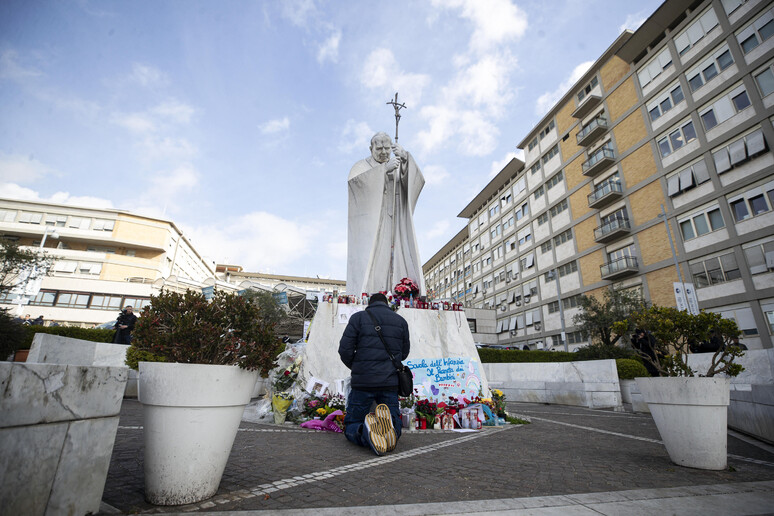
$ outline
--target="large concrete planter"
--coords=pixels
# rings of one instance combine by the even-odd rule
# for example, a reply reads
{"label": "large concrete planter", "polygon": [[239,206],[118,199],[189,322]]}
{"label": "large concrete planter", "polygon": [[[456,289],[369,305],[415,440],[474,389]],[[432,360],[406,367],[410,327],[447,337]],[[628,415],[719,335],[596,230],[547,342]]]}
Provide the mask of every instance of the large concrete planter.
{"label": "large concrete planter", "polygon": [[641,392],[640,392],[636,381],[632,379],[625,380],[620,380],[621,392],[622,401],[631,405],[633,413],[648,413],[649,411],[647,403],[645,402]]}
{"label": "large concrete planter", "polygon": [[145,496],[149,502],[158,505],[179,505],[197,502],[215,496],[245,408],[256,384],[258,372],[250,372],[235,366],[139,362],[139,400],[143,405],[145,450],[144,454]]}
{"label": "large concrete planter", "polygon": [[649,408],[671,460],[677,465],[710,470],[721,470],[727,468],[727,410],[730,400],[730,379],[713,377],[662,377],[660,378],[636,378],[637,384]]}
{"label": "large concrete planter", "polygon": [[123,393],[127,379],[127,368],[1,362],[0,368],[0,513],[19,515],[66,514],[79,515],[98,512],[114,445]]}

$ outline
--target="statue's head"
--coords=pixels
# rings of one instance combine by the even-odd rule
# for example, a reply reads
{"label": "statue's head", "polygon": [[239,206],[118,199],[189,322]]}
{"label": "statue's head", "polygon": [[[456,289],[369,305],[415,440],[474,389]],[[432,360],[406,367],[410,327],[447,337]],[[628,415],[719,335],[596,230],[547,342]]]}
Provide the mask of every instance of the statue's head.
{"label": "statue's head", "polygon": [[388,161],[391,153],[392,143],[390,136],[382,131],[372,136],[370,148],[373,159],[380,163],[384,163]]}

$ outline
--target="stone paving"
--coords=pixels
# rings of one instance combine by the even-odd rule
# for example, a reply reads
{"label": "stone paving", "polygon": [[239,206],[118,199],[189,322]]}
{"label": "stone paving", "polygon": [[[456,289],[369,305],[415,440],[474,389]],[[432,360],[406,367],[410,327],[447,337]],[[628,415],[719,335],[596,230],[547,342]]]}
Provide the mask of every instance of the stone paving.
{"label": "stone paving", "polygon": [[508,412],[530,418],[533,424],[492,428],[473,433],[433,431],[404,433],[395,452],[382,457],[351,444],[340,434],[310,431],[289,425],[280,426],[242,422],[217,495],[208,501],[177,507],[156,507],[144,501],[143,490],[142,406],[135,400],[124,400],[115,446],[102,502],[124,513],[307,509],[325,507],[357,507],[430,503],[453,504],[457,502],[707,485],[715,485],[774,480],[774,448],[728,435],[729,469],[722,471],[706,471],[680,467],[671,463],[650,415],[552,405],[508,403]]}

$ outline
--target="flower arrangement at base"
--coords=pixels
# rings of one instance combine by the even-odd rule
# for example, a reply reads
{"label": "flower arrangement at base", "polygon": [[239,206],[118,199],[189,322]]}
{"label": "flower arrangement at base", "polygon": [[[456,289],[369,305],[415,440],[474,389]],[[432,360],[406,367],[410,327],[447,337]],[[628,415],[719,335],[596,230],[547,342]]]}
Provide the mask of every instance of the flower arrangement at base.
{"label": "flower arrangement at base", "polygon": [[295,383],[300,369],[301,357],[298,357],[292,364],[283,371],[277,374],[272,384],[274,392],[287,391]]}
{"label": "flower arrangement at base", "polygon": [[436,416],[443,413],[443,408],[439,408],[435,402],[432,402],[428,399],[419,399],[416,403],[415,410],[417,417],[427,420],[427,428],[429,429],[433,428],[433,424]]}
{"label": "flower arrangement at base", "polygon": [[413,299],[417,299],[419,295],[419,287],[415,281],[405,277],[393,288],[393,292],[396,297],[402,300],[408,300],[413,297]]}
{"label": "flower arrangement at base", "polygon": [[282,391],[284,392],[275,392],[272,396],[272,405],[275,424],[283,424],[287,416],[287,412],[293,401],[293,397],[290,393]]}
{"label": "flower arrangement at base", "polygon": [[492,391],[493,410],[498,417],[506,417],[506,413],[505,409],[506,403],[506,398],[503,392],[498,389]]}
{"label": "flower arrangement at base", "polygon": [[400,408],[405,409],[413,409],[416,402],[416,398],[413,393],[406,397],[399,397]]}

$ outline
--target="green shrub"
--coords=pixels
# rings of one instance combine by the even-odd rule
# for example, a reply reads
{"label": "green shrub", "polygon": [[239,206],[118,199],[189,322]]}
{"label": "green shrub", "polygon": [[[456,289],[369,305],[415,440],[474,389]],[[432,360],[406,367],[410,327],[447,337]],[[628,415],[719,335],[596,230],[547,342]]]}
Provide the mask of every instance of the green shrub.
{"label": "green shrub", "polygon": [[554,352],[538,351],[516,350],[509,350],[490,348],[479,348],[478,352],[482,363],[523,363],[556,362],[568,362],[576,360],[575,353],[567,352]]}
{"label": "green shrub", "polygon": [[596,343],[578,349],[574,354],[576,361],[615,359],[627,358],[630,359],[635,358],[636,353],[632,348],[613,345],[607,345]]}
{"label": "green shrub", "polygon": [[649,377],[650,375],[646,368],[640,361],[633,359],[616,359],[616,363],[619,380],[624,380],[633,379],[639,377]]}
{"label": "green shrub", "polygon": [[25,327],[18,322],[13,320],[14,319],[6,309],[0,309],[0,360],[4,360],[17,350],[23,347],[26,335],[24,329]]}
{"label": "green shrub", "polygon": [[24,327],[26,334],[26,338],[20,349],[29,349],[31,346],[36,333],[43,333],[84,340],[95,342],[103,342],[112,343],[115,335],[115,331],[106,329],[94,329],[66,326],[49,326],[32,325]]}

